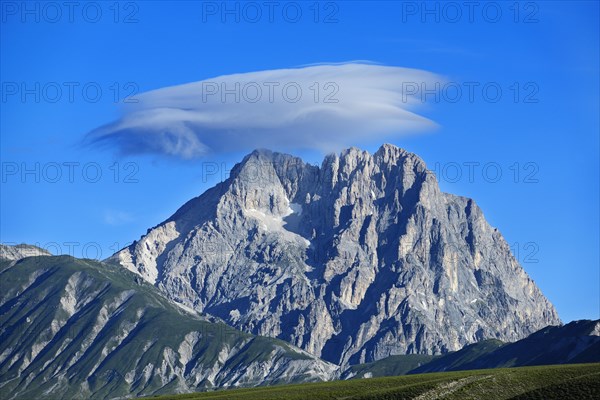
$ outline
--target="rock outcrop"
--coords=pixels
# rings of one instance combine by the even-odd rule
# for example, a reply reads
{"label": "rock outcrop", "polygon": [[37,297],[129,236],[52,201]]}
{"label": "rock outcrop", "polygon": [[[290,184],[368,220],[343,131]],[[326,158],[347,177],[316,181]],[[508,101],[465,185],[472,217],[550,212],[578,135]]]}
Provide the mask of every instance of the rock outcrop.
{"label": "rock outcrop", "polygon": [[36,246],[24,244],[10,245],[0,244],[0,260],[11,261],[16,261],[26,257],[43,256],[51,256],[52,254],[46,250]]}

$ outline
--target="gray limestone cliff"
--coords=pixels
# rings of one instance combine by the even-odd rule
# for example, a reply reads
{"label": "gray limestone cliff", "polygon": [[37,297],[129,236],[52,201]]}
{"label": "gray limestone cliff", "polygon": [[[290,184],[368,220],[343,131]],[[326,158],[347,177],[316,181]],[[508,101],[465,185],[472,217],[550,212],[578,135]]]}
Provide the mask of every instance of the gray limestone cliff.
{"label": "gray limestone cliff", "polygon": [[343,365],[373,361],[397,354],[441,354],[483,339],[518,340],[543,327],[560,322],[556,311],[515,259],[500,232],[489,225],[474,200],[441,192],[434,176],[418,156],[391,145],[383,145],[374,155],[354,148],[326,157],[320,167],[307,164],[297,157],[262,150],[251,153],[231,171],[230,178],[183,205],[170,219],[149,230],[141,239],[111,258],[149,281],[175,302],[224,319],[228,324],[250,333],[280,338],[326,360]]}

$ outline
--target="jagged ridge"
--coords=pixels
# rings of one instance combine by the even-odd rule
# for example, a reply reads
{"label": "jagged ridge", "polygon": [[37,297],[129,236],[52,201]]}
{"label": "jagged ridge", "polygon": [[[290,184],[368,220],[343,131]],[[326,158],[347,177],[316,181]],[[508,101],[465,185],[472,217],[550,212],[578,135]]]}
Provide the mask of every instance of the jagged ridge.
{"label": "jagged ridge", "polygon": [[434,176],[418,156],[391,145],[383,145],[374,155],[354,148],[326,157],[320,167],[306,164],[297,157],[266,151],[254,151],[232,170],[230,178],[187,203],[170,218],[154,228],[133,245],[117,253],[112,260],[141,275],[175,301],[216,316],[247,332],[281,338],[329,361],[345,365],[372,361],[396,354],[441,354],[483,339],[518,340],[543,327],[560,322],[555,310],[516,261],[501,234],[489,225],[473,200],[441,192]]}

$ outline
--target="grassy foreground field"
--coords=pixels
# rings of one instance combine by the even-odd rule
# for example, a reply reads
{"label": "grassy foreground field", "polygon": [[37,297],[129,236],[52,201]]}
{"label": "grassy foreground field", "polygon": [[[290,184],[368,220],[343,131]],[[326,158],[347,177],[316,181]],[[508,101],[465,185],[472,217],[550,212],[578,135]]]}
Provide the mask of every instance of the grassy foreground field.
{"label": "grassy foreground field", "polygon": [[600,399],[600,364],[576,364],[464,371],[437,373],[331,382],[226,390],[204,393],[170,396],[153,397],[153,399],[168,400],[216,399],[241,400],[284,399],[288,400],[313,399],[370,399],[374,400],[393,399],[483,399],[487,400],[506,399]]}

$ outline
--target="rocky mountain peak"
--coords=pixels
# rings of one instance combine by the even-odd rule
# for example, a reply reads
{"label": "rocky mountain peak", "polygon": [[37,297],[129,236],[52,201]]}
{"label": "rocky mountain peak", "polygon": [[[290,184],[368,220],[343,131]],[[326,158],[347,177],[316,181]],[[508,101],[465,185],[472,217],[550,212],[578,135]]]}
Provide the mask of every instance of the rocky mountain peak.
{"label": "rocky mountain peak", "polygon": [[434,176],[417,155],[386,143],[374,155],[354,147],[326,157],[320,166],[313,166],[294,156],[263,150],[254,151],[232,170],[230,179],[187,203],[168,220],[149,231],[140,241],[116,254],[114,259],[163,290],[166,295],[188,307],[220,317],[228,323],[247,332],[280,338],[334,363],[347,364],[377,360],[391,355],[413,353],[440,354],[486,338],[515,341],[542,327],[559,321],[555,310],[516,261],[501,234],[489,225],[473,200],[441,192]]}

